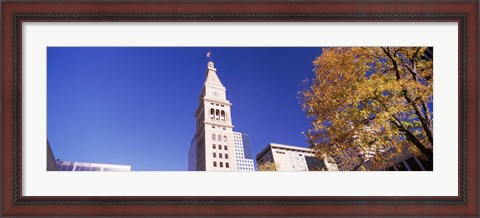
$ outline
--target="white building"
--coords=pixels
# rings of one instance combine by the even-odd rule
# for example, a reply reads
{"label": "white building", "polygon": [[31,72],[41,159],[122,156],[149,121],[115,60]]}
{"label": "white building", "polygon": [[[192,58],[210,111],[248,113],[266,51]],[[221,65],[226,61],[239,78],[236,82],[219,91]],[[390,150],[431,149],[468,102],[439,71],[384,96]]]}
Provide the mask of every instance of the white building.
{"label": "white building", "polygon": [[[236,158],[238,153],[235,149],[235,145],[233,127],[230,108],[232,104],[226,99],[226,89],[221,82],[218,76],[213,62],[209,61],[207,66],[206,79],[199,97],[199,106],[195,113],[196,123],[196,131],[190,145],[189,154],[189,170],[194,171],[238,171],[241,163],[243,164],[246,159]],[[253,166],[253,159],[251,162]]]}
{"label": "white building", "polygon": [[259,165],[267,163],[274,163],[277,171],[339,171],[335,163],[330,163],[327,161],[316,158],[312,149],[308,148],[295,146],[272,143],[270,143],[267,147],[260,152],[256,157],[257,163]]}
{"label": "white building", "polygon": [[[249,136],[248,135],[240,133],[241,132],[234,132],[235,156],[237,164],[237,170],[240,171],[255,171],[255,168],[253,159],[249,159],[252,157],[246,157],[245,153],[251,153],[251,149],[249,142],[248,143],[245,139]],[[247,151],[247,149],[250,150],[250,151]]]}
{"label": "white building", "polygon": [[59,171],[131,171],[131,166],[127,165],[107,164],[95,163],[77,162],[67,161],[57,160],[57,166]]}

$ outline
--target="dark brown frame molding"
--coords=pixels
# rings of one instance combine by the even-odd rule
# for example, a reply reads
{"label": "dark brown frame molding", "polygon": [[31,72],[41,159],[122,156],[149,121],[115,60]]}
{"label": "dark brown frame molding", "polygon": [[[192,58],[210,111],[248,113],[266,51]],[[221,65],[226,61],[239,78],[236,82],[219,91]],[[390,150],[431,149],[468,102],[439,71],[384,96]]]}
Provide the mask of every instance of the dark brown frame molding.
{"label": "dark brown frame molding", "polygon": [[[57,215],[93,215],[100,216],[133,215],[288,215],[300,216],[305,215],[384,215],[425,215],[436,216],[440,215],[477,217],[479,213],[478,208],[478,81],[478,19],[479,5],[478,1],[433,1],[424,2],[396,1],[380,2],[376,1],[307,2],[245,2],[241,3],[227,2],[189,2],[171,3],[150,1],[140,2],[129,2],[73,1],[69,2],[49,1],[7,1],[1,2],[2,10],[2,59],[1,99],[2,185],[2,216]],[[183,197],[173,196],[151,197],[59,197],[52,196],[36,197],[22,196],[22,125],[22,63],[22,35],[21,31],[22,23],[27,21],[67,22],[78,21],[96,22],[107,21],[131,21],[136,22],[169,21],[179,22],[186,21],[201,21],[268,22],[275,21],[288,22],[310,21],[314,22],[369,21],[383,22],[387,21],[400,22],[439,22],[452,21],[459,23],[459,70],[458,123],[459,149],[459,196],[453,197],[290,197],[267,197],[263,196],[241,197]]]}

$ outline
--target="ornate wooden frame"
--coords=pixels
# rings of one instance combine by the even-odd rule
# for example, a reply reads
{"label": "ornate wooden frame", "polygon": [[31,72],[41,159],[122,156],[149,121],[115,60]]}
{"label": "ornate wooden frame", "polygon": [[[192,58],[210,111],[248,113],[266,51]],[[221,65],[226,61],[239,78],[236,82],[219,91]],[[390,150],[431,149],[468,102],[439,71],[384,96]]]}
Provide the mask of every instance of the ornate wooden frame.
{"label": "ornate wooden frame", "polygon": [[[478,17],[479,5],[478,1],[451,1],[417,2],[403,1],[398,3],[393,1],[386,2],[370,1],[356,2],[343,1],[334,3],[330,2],[247,2],[242,3],[226,2],[187,2],[173,3],[149,1],[141,2],[123,2],[80,1],[62,2],[44,0],[40,2],[16,1],[2,1],[2,94],[1,124],[2,158],[2,215],[8,216],[45,215],[95,215],[100,216],[111,215],[291,215],[441,215],[478,216],[478,56]],[[96,22],[103,21],[127,21],[140,22],[163,21],[224,21],[245,22],[258,21],[262,22],[329,21],[390,21],[401,22],[424,21],[437,22],[450,21],[459,22],[459,103],[459,165],[459,196],[453,197],[281,197],[266,197],[262,196],[248,197],[68,197],[34,197],[22,196],[22,167],[21,163],[22,149],[22,83],[21,64],[22,60],[21,27],[24,21],[49,21],[53,22],[78,21]]]}

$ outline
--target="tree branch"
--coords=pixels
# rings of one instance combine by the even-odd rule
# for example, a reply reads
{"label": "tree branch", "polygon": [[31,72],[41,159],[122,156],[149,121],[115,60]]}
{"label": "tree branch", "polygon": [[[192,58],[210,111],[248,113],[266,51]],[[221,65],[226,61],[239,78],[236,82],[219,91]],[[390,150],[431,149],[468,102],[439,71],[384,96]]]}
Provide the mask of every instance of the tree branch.
{"label": "tree branch", "polygon": [[[432,146],[433,144],[433,136],[432,131],[427,124],[417,105],[408,97],[408,92],[409,91],[404,88],[403,89],[403,95],[407,101],[414,109],[416,114],[419,118],[422,124],[423,129],[424,129],[429,140]],[[400,75],[397,62],[396,61],[391,55],[389,51],[388,52],[384,47],[381,48],[384,52],[389,58],[391,60],[397,75],[397,80],[400,80]],[[419,50],[415,51],[418,52]]]}
{"label": "tree branch", "polygon": [[408,103],[412,106],[414,110],[416,115],[418,116],[423,128],[426,133],[428,139],[432,146],[433,144],[433,138],[432,129],[429,124],[426,120],[425,117],[420,111],[417,104],[408,97],[405,90],[403,93],[404,96]]}

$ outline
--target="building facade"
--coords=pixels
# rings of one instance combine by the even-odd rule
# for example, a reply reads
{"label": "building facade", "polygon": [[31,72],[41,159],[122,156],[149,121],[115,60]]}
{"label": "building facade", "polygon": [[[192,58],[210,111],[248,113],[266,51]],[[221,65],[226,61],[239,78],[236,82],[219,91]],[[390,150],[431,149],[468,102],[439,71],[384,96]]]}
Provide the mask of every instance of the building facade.
{"label": "building facade", "polygon": [[67,161],[57,160],[57,166],[59,171],[131,171],[131,166],[125,165],[104,164],[98,163],[75,162]]}
{"label": "building facade", "polygon": [[271,143],[256,156],[257,164],[260,165],[268,163],[274,163],[277,171],[339,171],[335,163],[331,163],[323,159],[323,160],[316,158],[313,150],[309,148],[281,144]]}
{"label": "building facade", "polygon": [[226,89],[221,82],[217,74],[217,70],[214,66],[213,62],[209,61],[207,65],[206,78],[199,97],[199,105],[195,113],[196,123],[196,130],[190,145],[189,154],[189,170],[196,171],[237,171],[237,160],[235,150],[234,136],[231,112],[230,108],[232,104],[227,100],[226,93]]}
{"label": "building facade", "polygon": [[397,162],[393,165],[384,170],[388,171],[427,171],[426,167],[426,161],[413,155],[410,156],[405,158],[404,159]]}
{"label": "building facade", "polygon": [[251,148],[249,135],[238,132],[234,132],[235,156],[237,164],[237,170],[240,171],[255,171],[255,168],[254,161],[251,157]]}

